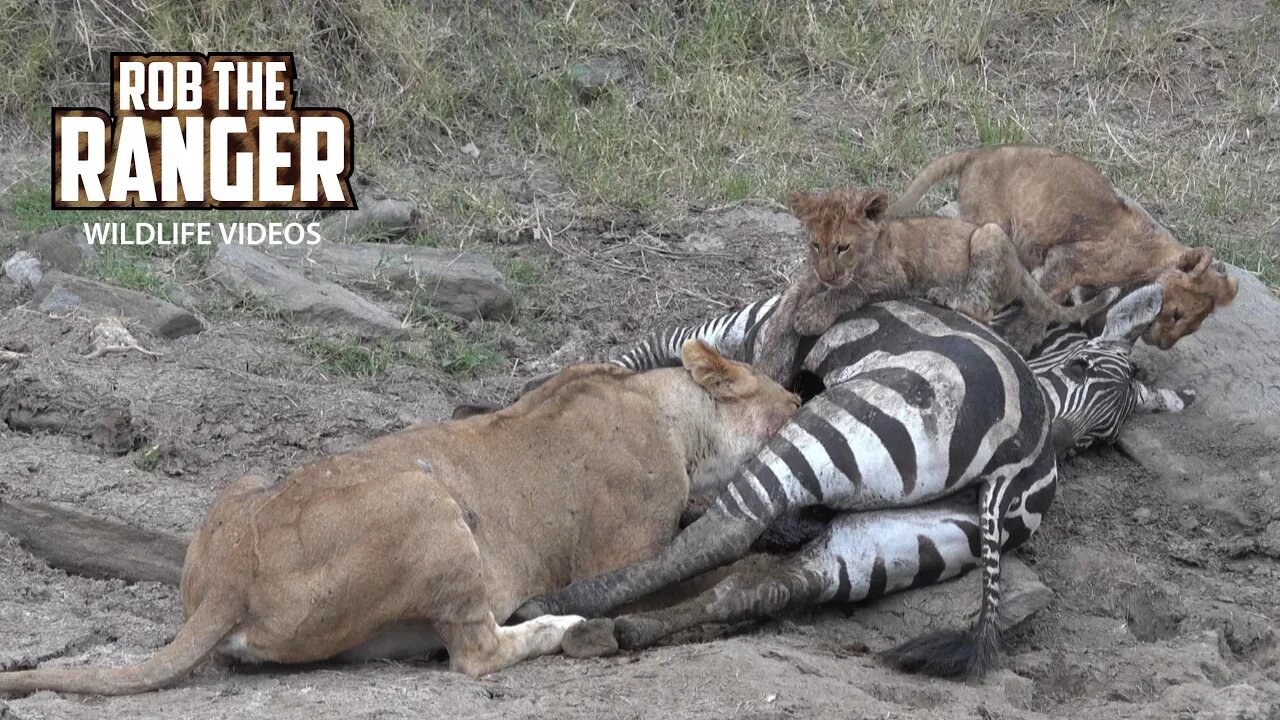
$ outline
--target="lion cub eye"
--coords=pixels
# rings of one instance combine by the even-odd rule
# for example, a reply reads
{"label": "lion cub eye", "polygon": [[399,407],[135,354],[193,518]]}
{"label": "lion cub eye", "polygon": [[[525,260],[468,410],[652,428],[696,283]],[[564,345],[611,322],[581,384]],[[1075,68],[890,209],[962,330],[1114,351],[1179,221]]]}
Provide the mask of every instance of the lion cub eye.
{"label": "lion cub eye", "polygon": [[850,244],[847,243],[838,245],[837,249],[839,254],[845,254],[850,248]]}
{"label": "lion cub eye", "polygon": [[820,249],[820,244],[816,241],[810,243],[811,247],[814,251],[819,251]]}

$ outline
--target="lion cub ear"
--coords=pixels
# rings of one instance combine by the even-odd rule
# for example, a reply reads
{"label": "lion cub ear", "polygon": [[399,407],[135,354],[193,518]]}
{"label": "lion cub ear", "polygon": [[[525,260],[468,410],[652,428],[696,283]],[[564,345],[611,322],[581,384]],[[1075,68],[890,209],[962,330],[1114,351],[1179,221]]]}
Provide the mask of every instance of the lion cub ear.
{"label": "lion cub ear", "polygon": [[1180,257],[1177,268],[1192,277],[1200,276],[1210,265],[1213,259],[1212,249],[1206,246],[1199,246],[1188,250]]}
{"label": "lion cub ear", "polygon": [[1215,273],[1210,275],[1206,275],[1205,280],[1209,281],[1210,288],[1209,292],[1214,298],[1215,307],[1220,307],[1228,305],[1234,300],[1238,292],[1238,279],[1222,273]]}
{"label": "lion cub ear", "polygon": [[689,371],[694,381],[709,392],[715,399],[724,400],[745,397],[757,389],[758,381],[745,366],[731,361],[705,342],[698,339],[691,339],[684,343],[681,350],[682,365]]}
{"label": "lion cub ear", "polygon": [[858,214],[867,220],[874,222],[879,220],[883,217],[889,206],[889,196],[884,190],[870,190],[863,194],[858,203]]}

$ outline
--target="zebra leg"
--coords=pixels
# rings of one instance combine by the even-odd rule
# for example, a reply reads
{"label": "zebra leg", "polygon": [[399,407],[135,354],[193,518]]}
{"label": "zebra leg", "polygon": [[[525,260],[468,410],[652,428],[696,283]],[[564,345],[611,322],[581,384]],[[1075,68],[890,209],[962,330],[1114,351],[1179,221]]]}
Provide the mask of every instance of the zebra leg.
{"label": "zebra leg", "polygon": [[936,583],[957,576],[977,563],[979,528],[973,502],[973,492],[959,502],[954,497],[919,507],[843,514],[834,519],[823,534],[799,552],[775,559],[767,567],[733,574],[694,599],[658,611],[625,615],[611,620],[595,620],[571,629],[566,635],[566,643],[576,643],[576,655],[606,654],[616,647],[631,649],[645,648],[675,633],[707,623],[730,623],[758,618],[792,608],[833,601],[850,602],[871,599],[900,590]]}
{"label": "zebra leg", "polygon": [[1194,402],[1196,395],[1195,391],[1190,389],[1179,391],[1162,388],[1153,388],[1135,379],[1132,383],[1136,401],[1135,409],[1141,412],[1151,413],[1160,412],[1178,412],[1183,410]]}
{"label": "zebra leg", "polygon": [[[524,620],[550,614],[560,615],[573,614],[589,617],[598,617],[625,603],[743,556],[773,518],[782,511],[778,508],[760,518],[731,514],[718,502],[705,514],[682,531],[666,549],[656,557],[600,575],[578,581],[569,586],[528,601],[515,611],[514,618]],[[560,608],[577,608],[575,613],[563,613]]]}
{"label": "zebra leg", "polygon": [[999,623],[1000,585],[1000,560],[1005,498],[1012,483],[1006,480],[989,479],[983,484],[980,509],[982,526],[981,545],[983,576],[983,595],[980,613],[975,627],[969,631],[937,630],[910,640],[885,654],[886,659],[902,671],[940,677],[978,678],[997,665],[1002,644]]}
{"label": "zebra leg", "polygon": [[759,330],[756,356],[753,364],[764,374],[785,387],[789,386],[796,367],[796,358],[800,344],[800,334],[793,329],[799,308],[815,289],[811,287],[815,282],[800,280],[783,294],[771,316],[771,320]]}

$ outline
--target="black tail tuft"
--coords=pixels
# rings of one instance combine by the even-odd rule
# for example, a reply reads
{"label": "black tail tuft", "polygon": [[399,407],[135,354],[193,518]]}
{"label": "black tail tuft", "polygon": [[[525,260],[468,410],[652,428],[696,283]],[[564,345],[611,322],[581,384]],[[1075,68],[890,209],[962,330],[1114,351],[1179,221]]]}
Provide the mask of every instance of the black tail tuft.
{"label": "black tail tuft", "polygon": [[910,640],[883,654],[883,658],[900,671],[937,677],[959,679],[979,679],[998,666],[1000,658],[1001,638],[999,630],[994,623],[983,618],[972,631],[962,632],[952,630],[934,631]]}

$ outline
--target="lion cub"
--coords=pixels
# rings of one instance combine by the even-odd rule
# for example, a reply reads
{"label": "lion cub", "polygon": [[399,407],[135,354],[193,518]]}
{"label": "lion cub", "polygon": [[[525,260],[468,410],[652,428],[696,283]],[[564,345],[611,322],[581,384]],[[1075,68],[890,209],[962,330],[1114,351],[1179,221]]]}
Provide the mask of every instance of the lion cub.
{"label": "lion cub", "polygon": [[1165,291],[1161,313],[1143,335],[1145,341],[1166,350],[1195,330],[1218,307],[1230,304],[1236,296],[1239,281],[1226,275],[1224,266],[1214,261],[1209,247],[1188,248],[1152,219],[1140,206],[1118,193],[1098,170],[1079,157],[1038,146],[1004,146],[963,150],[937,158],[921,172],[888,211],[888,216],[907,216],[929,188],[952,177],[957,177],[961,219],[978,224],[997,223],[1008,231],[1024,266],[1041,271],[1039,282],[1051,298],[1060,302],[1075,288],[1131,288],[1158,281]]}
{"label": "lion cub", "polygon": [[[1023,312],[1046,322],[1081,322],[1103,308],[1112,298],[1103,294],[1081,305],[1065,307],[1051,301],[1022,265],[1008,236],[995,224],[979,226],[952,218],[931,217],[892,219],[886,216],[890,198],[883,190],[871,190],[859,193],[845,187],[818,194],[790,193],[788,207],[805,227],[809,240],[808,271],[787,289],[762,340],[761,370],[775,379],[786,382],[790,363],[801,336],[818,336],[843,315],[873,301],[919,297],[963,313],[982,323],[988,322],[995,311],[1015,300],[1022,301]],[[1022,333],[1015,331],[1005,337],[1018,352],[1027,356],[1041,338],[1041,333]],[[1036,324],[1014,323],[1010,326],[1032,327]]]}

